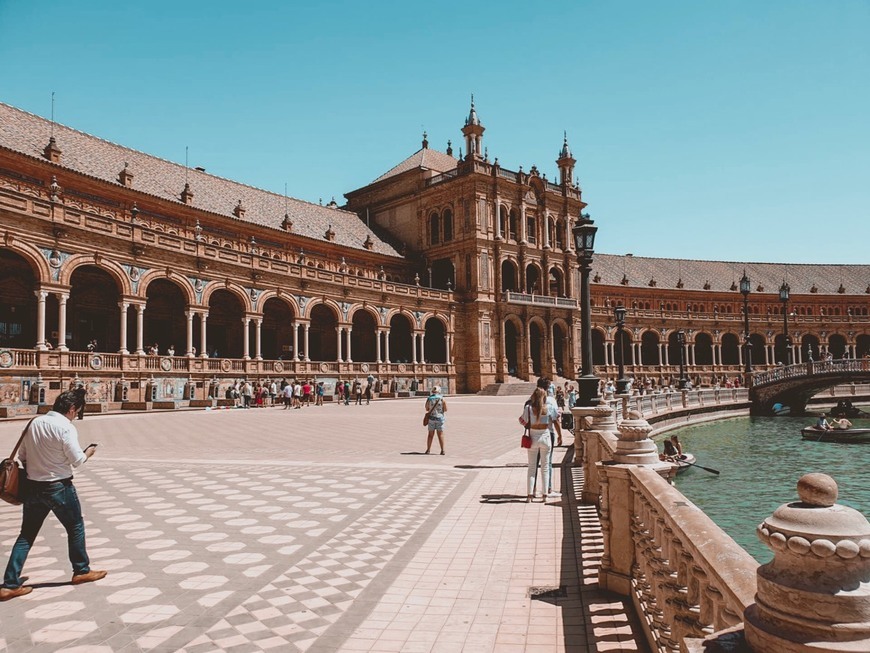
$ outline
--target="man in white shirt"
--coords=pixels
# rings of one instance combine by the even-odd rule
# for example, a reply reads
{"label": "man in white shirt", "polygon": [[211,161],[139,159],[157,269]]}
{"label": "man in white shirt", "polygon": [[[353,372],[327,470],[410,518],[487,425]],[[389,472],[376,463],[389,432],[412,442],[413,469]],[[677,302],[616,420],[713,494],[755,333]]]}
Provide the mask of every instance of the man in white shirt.
{"label": "man in white shirt", "polygon": [[69,555],[73,570],[72,585],[99,580],[107,575],[106,571],[91,570],[85,544],[85,528],[78,497],[72,482],[73,470],[87,461],[95,453],[96,445],[90,445],[83,451],[79,445],[77,430],[72,422],[83,400],[82,393],[68,391],[60,394],[54,403],[53,410],[32,420],[17,455],[27,471],[21,531],[13,547],[0,590],[0,602],[30,593],[33,589],[22,584],[28,579],[20,575],[30,550],[46,517],[52,511],[67,531]]}

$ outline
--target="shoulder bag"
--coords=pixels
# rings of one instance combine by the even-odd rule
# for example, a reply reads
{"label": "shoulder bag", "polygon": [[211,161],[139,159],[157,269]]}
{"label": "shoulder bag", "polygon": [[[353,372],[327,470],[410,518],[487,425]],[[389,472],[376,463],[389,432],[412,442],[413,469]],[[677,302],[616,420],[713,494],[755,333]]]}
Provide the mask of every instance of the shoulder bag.
{"label": "shoulder bag", "polygon": [[0,462],[0,499],[8,503],[19,506],[22,502],[21,493],[22,486],[20,481],[23,470],[19,465],[15,458],[18,450],[33,420],[31,419],[22,432],[18,441],[9,457]]}
{"label": "shoulder bag", "polygon": [[521,447],[525,449],[530,449],[532,444],[532,439],[530,433],[529,427],[527,426],[521,440]]}

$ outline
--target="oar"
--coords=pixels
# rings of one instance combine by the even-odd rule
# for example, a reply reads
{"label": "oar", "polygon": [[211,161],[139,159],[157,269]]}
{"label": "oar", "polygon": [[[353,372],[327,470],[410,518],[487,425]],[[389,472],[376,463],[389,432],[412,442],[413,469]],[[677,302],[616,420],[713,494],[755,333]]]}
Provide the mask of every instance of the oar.
{"label": "oar", "polygon": [[717,470],[699,465],[695,463],[688,462],[687,460],[679,460],[678,462],[697,467],[713,474],[718,475],[721,473]]}

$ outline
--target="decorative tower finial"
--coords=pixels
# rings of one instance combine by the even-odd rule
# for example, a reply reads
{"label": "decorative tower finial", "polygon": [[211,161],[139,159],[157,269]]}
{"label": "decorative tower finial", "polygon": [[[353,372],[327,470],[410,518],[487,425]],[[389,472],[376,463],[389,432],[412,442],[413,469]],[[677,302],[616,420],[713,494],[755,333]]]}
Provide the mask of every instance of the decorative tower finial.
{"label": "decorative tower finial", "polygon": [[567,136],[567,130],[562,133],[564,137],[563,146],[559,154],[559,157],[556,162],[559,168],[561,179],[562,186],[571,186],[573,183],[573,174],[576,161],[573,156],[568,145]]}
{"label": "decorative tower finial", "polygon": [[467,159],[481,159],[482,147],[482,137],[485,130],[476,112],[473,95],[472,93],[470,111],[462,130],[466,141]]}
{"label": "decorative tower finial", "polygon": [[446,153],[448,156],[452,156],[453,154],[452,144],[451,140],[447,140],[447,146]]}
{"label": "decorative tower finial", "polygon": [[428,149],[428,142],[427,133],[424,129],[423,134],[422,145],[422,149]]}

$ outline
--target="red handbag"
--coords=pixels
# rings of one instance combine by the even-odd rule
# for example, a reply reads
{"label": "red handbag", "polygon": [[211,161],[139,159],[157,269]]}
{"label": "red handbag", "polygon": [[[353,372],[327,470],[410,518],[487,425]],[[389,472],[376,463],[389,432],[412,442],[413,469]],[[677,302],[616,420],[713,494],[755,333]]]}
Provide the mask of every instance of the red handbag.
{"label": "red handbag", "polygon": [[526,449],[530,449],[532,444],[532,440],[528,426],[521,440],[521,447]]}

